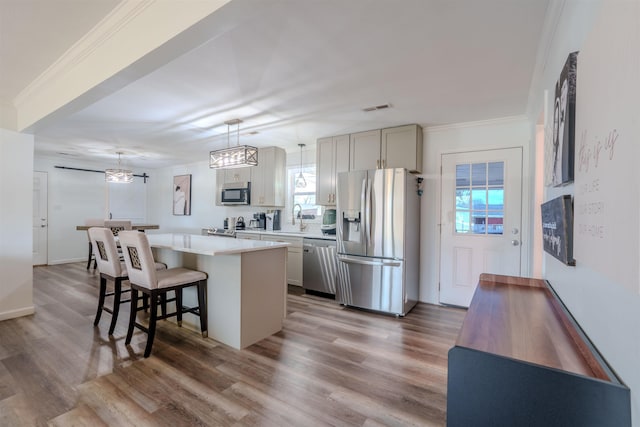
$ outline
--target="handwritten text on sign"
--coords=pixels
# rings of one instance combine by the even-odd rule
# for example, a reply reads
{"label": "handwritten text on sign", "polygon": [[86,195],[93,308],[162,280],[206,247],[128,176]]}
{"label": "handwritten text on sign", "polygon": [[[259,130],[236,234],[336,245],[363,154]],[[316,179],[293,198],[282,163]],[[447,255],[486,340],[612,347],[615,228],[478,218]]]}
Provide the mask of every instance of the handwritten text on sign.
{"label": "handwritten text on sign", "polygon": [[[604,221],[606,213],[606,203],[599,197],[601,188],[600,178],[594,178],[578,184],[576,190],[577,195],[575,208],[576,216],[576,233],[583,236],[600,239],[605,238],[607,230]],[[596,169],[601,166],[603,161],[613,161],[616,151],[616,143],[620,134],[615,128],[603,138],[597,138],[587,143],[587,131],[585,130],[581,133],[577,159],[578,163],[577,168],[579,173],[586,174],[592,169]]]}

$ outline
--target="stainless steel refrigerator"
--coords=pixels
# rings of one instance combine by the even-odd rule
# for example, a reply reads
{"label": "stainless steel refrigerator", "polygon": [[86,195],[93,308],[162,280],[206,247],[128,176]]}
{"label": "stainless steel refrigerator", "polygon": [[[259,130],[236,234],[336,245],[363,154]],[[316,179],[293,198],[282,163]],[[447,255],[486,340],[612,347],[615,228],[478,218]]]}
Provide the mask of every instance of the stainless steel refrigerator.
{"label": "stainless steel refrigerator", "polygon": [[337,243],[338,277],[335,299],[342,304],[404,316],[416,303],[418,298],[419,264],[420,207],[416,177],[401,168],[345,172],[338,174],[337,197]]}

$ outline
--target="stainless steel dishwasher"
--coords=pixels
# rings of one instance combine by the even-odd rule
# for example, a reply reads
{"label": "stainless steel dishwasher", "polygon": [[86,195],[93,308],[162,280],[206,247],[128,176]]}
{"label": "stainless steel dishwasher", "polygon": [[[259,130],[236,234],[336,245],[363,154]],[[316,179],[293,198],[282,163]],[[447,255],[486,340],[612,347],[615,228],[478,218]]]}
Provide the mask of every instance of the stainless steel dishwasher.
{"label": "stainless steel dishwasher", "polygon": [[319,292],[325,294],[335,295],[336,289],[337,262],[336,257],[336,241],[318,238],[303,238],[303,288],[307,291]]}

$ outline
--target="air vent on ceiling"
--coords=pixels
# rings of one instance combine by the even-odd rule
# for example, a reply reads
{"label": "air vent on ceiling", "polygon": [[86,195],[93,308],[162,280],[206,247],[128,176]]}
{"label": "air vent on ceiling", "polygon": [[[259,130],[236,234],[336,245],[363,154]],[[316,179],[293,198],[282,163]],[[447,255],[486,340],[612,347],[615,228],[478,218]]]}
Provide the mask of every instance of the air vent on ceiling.
{"label": "air vent on ceiling", "polygon": [[368,112],[385,109],[389,108],[392,106],[389,104],[385,104],[381,105],[368,107],[361,109],[365,112]]}

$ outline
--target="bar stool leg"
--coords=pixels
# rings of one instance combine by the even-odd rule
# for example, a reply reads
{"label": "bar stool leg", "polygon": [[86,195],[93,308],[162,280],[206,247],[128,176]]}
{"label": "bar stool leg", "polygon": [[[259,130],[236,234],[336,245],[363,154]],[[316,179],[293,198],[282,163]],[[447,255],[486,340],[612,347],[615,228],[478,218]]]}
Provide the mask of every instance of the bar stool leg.
{"label": "bar stool leg", "polygon": [[198,298],[199,314],[201,326],[201,333],[204,338],[208,337],[208,320],[206,294],[206,281],[199,281],[197,286],[198,290]]}
{"label": "bar stool leg", "polygon": [[112,315],[111,323],[109,329],[109,335],[113,335],[116,324],[120,306],[121,298],[121,288],[122,278],[115,278],[114,285],[114,297]]}
{"label": "bar stool leg", "polygon": [[150,314],[148,330],[148,336],[144,354],[145,359],[150,355],[156,330],[157,312],[158,295],[152,289],[150,299],[151,299],[150,303],[151,305],[150,310]]}
{"label": "bar stool leg", "polygon": [[129,323],[125,344],[130,344],[132,337],[136,321],[137,310],[138,294],[138,290],[132,287],[131,290],[131,307]]}
{"label": "bar stool leg", "polygon": [[[89,242],[88,257],[87,266],[86,268],[88,271],[91,265],[92,257],[92,253],[93,247],[91,242]],[[95,270],[95,267],[94,268]]]}
{"label": "bar stool leg", "polygon": [[182,300],[182,289],[177,289],[175,290],[176,302],[176,318],[178,326],[181,327],[182,325],[183,303]]}
{"label": "bar stool leg", "polygon": [[97,326],[100,320],[104,305],[105,298],[106,292],[106,278],[105,278],[101,276],[100,279],[100,284],[99,297],[98,306],[94,322],[94,326]]}

